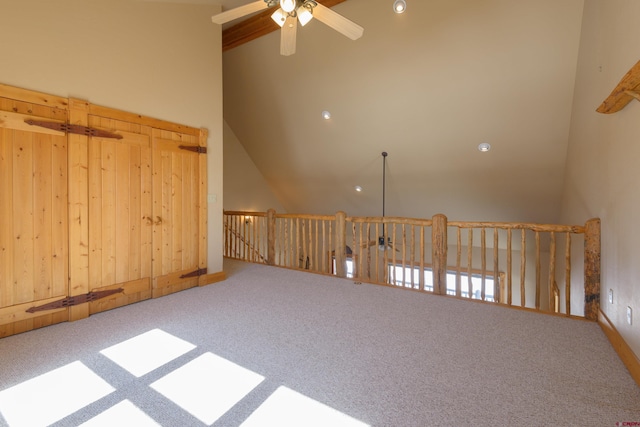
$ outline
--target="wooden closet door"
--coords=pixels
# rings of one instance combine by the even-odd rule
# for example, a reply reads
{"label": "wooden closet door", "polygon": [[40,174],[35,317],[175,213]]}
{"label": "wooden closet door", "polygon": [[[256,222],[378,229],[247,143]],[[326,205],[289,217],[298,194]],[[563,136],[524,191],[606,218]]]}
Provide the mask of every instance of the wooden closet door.
{"label": "wooden closet door", "polygon": [[151,294],[152,207],[151,188],[151,131],[149,127],[103,117],[89,116],[89,127],[121,135],[123,139],[90,137],[88,143],[89,267],[89,287],[92,292],[119,289],[124,291],[89,303],[89,314],[95,313],[150,298]]}
{"label": "wooden closet door", "polygon": [[153,136],[153,296],[157,297],[192,287],[198,286],[198,270],[207,264],[202,259],[201,238],[206,236],[202,227],[201,214],[202,192],[207,187],[204,178],[206,171],[202,170],[201,154],[184,148],[197,148],[199,143],[198,136],[154,129]]}
{"label": "wooden closet door", "polygon": [[68,294],[67,138],[65,133],[38,126],[30,125],[24,122],[31,119],[57,123],[66,123],[68,113],[64,110],[0,97],[0,337],[9,335],[68,320],[68,308],[60,308],[31,312],[26,310],[66,298]]}

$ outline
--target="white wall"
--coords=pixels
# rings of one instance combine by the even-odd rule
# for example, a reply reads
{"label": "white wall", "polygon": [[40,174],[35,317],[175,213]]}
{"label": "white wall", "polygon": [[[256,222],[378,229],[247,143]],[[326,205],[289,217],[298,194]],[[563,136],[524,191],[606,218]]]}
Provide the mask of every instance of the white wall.
{"label": "white wall", "polygon": [[222,271],[222,68],[220,27],[211,23],[210,17],[220,11],[220,6],[145,2],[133,0],[0,0],[0,83],[43,92],[64,97],[73,96],[97,104],[208,130],[208,193],[216,195],[217,202],[209,204],[209,229],[208,268],[211,273]]}
{"label": "white wall", "polygon": [[[640,26],[636,25],[640,12],[640,3],[636,0],[585,0],[584,14],[564,188],[562,222],[580,224],[593,217],[602,218],[601,308],[636,354],[640,358],[640,228],[637,223],[640,216],[640,169],[637,164],[640,157],[640,102],[634,101],[621,111],[610,115],[599,114],[595,110],[610,93],[629,69],[640,59]],[[631,326],[626,323],[626,306],[631,306],[636,318]],[[610,304],[606,296],[610,288],[614,292],[614,303]]]}

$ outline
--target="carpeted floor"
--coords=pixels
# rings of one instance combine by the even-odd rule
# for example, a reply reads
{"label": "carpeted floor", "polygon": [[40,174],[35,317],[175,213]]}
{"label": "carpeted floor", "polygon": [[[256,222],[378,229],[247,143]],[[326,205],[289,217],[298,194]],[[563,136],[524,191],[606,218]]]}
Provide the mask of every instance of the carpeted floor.
{"label": "carpeted floor", "polygon": [[39,425],[70,426],[84,425],[187,426],[442,426],[463,425],[486,426],[613,426],[640,421],[640,392],[597,324],[419,293],[259,265],[224,260],[227,281],[102,313],[81,321],[57,325],[0,340],[0,425],[35,427]]}

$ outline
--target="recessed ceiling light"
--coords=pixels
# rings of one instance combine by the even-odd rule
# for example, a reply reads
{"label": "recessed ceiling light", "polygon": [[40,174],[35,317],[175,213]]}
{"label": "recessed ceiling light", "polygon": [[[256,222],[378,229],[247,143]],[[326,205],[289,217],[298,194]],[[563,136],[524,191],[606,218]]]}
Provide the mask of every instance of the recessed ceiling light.
{"label": "recessed ceiling light", "polygon": [[478,150],[482,152],[487,152],[491,149],[491,145],[488,143],[482,143],[478,145]]}
{"label": "recessed ceiling light", "polygon": [[355,191],[358,192],[362,192],[363,190],[363,188],[361,186],[357,185],[355,187]]}
{"label": "recessed ceiling light", "polygon": [[405,11],[407,6],[405,0],[395,0],[393,6],[393,8],[394,12],[399,14],[404,12]]}
{"label": "recessed ceiling light", "polygon": [[331,113],[329,111],[325,110],[322,112],[322,116],[325,120],[329,120],[331,117]]}

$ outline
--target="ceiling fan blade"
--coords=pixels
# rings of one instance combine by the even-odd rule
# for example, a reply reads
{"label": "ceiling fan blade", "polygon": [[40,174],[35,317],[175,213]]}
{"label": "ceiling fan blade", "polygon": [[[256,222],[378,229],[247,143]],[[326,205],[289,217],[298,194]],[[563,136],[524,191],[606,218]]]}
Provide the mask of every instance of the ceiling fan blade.
{"label": "ceiling fan blade", "polygon": [[232,9],[226,11],[216,15],[212,16],[212,22],[218,24],[222,24],[245,16],[261,10],[269,8],[268,2],[264,0],[257,0],[257,1]]}
{"label": "ceiling fan blade", "polygon": [[313,8],[313,16],[320,21],[349,38],[353,40],[360,38],[363,34],[364,30],[362,27],[346,18],[329,8],[319,3]]}
{"label": "ceiling fan blade", "polygon": [[280,51],[281,55],[286,56],[294,54],[296,50],[297,18],[289,16],[282,27],[281,32],[281,47]]}

